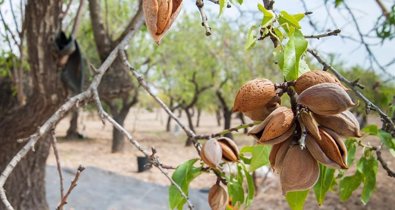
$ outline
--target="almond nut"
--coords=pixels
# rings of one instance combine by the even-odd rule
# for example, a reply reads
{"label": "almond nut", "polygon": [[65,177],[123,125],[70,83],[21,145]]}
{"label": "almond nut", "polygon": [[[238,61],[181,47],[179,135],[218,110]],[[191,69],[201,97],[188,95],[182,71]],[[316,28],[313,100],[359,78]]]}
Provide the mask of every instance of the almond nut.
{"label": "almond nut", "polygon": [[301,93],[297,99],[297,103],[305,106],[313,112],[317,114],[324,115],[332,115],[340,113],[355,105],[346,91],[336,84],[330,83],[322,83],[308,88]]}

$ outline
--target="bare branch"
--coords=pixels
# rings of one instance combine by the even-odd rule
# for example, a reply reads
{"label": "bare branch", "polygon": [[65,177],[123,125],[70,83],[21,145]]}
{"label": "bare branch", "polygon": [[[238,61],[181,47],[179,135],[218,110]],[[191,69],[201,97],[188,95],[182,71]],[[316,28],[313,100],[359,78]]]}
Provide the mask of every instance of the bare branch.
{"label": "bare branch", "polygon": [[134,30],[133,29],[137,24],[138,26],[137,22],[143,22],[144,20],[143,15],[142,4],[142,0],[139,0],[139,4],[138,6],[139,8],[134,16],[133,16],[128,24],[125,29],[117,39],[115,42],[116,43],[117,43],[125,37],[130,30]]}
{"label": "bare branch", "polygon": [[308,38],[314,38],[319,39],[325,37],[332,36],[336,36],[342,31],[339,29],[335,29],[337,30],[330,31],[326,33],[314,35],[306,35],[303,37]]}
{"label": "bare branch", "polygon": [[69,2],[68,2],[65,10],[61,12],[60,17],[60,19],[63,19],[67,14],[72,4],[73,0],[69,0]]}
{"label": "bare branch", "polygon": [[238,132],[239,130],[247,128],[252,127],[260,123],[260,121],[256,121],[256,122],[246,124],[242,124],[238,126],[224,130],[220,132],[211,134],[199,135],[197,135],[193,138],[198,139],[206,139],[206,140],[217,137],[224,136],[226,134],[234,132]]}
{"label": "bare branch", "polygon": [[62,210],[64,205],[68,204],[67,203],[68,196],[70,195],[72,191],[77,185],[77,183],[81,174],[85,169],[84,167],[80,165],[78,168],[74,178],[72,181],[70,186],[64,197],[62,197],[62,199],[60,203],[56,209],[57,210]]}
{"label": "bare branch", "polygon": [[71,35],[72,37],[76,37],[76,32],[77,32],[79,27],[82,14],[82,8],[83,10],[84,2],[86,0],[80,0],[80,3],[78,8],[77,13],[75,17],[74,22],[72,29]]}
{"label": "bare branch", "polygon": [[[50,137],[51,143],[51,145],[53,149],[56,160],[57,165],[57,169],[60,181],[60,197],[62,201],[64,197],[64,189],[63,178],[62,169],[61,167],[59,154],[57,148],[57,140],[53,129],[51,133],[51,139]],[[62,208],[59,209],[62,210]]]}
{"label": "bare branch", "polygon": [[208,23],[208,19],[204,9],[204,1],[202,0],[196,0],[196,5],[200,13],[202,21],[201,23],[204,28],[205,28],[206,32],[206,36],[210,36],[212,32],[211,33],[211,28]]}
{"label": "bare branch", "polygon": [[358,35],[359,35],[361,44],[365,47],[366,51],[368,54],[371,65],[373,68],[373,65],[371,64],[375,63],[379,68],[382,71],[390,77],[390,78],[395,79],[395,76],[386,70],[384,66],[380,64],[375,55],[370,48],[369,44],[365,41],[365,38],[361,30],[358,22],[354,14],[346,2],[343,2],[343,4],[350,15],[357,31]]}
{"label": "bare branch", "polygon": [[383,158],[381,152],[381,148],[383,147],[375,147],[374,149],[376,153],[377,158],[380,163],[385,171],[387,172],[388,176],[395,178],[395,172],[390,169],[388,165]]}

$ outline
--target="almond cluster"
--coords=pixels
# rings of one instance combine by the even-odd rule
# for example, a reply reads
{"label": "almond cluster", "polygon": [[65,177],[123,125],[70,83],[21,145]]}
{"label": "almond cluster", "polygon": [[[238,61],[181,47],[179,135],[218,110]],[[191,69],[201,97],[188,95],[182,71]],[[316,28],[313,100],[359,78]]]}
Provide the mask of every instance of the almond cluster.
{"label": "almond cluster", "polygon": [[295,191],[309,189],[316,183],[319,177],[319,167],[318,162],[332,168],[347,169],[347,152],[344,142],[344,137],[360,137],[361,135],[358,121],[349,109],[355,105],[344,87],[336,77],[325,71],[316,70],[307,72],[299,77],[294,83],[294,89],[297,94],[296,99],[297,106],[294,110],[280,105],[281,103],[278,92],[274,83],[267,79],[255,79],[248,82],[241,87],[234,102],[234,111],[242,112],[252,120],[262,122],[250,130],[249,134],[256,138],[258,144],[268,144],[272,146],[269,158],[272,169],[280,175],[280,180],[284,194],[290,191]]}
{"label": "almond cluster", "polygon": [[[237,146],[233,140],[229,138],[225,137],[221,137],[216,139],[214,138],[210,139],[203,144],[200,154],[202,161],[214,170],[220,169],[220,164],[227,162],[237,162],[239,159],[239,150]],[[222,185],[218,182],[212,186],[209,192],[208,199],[209,204],[212,210],[225,210],[229,202],[229,198],[226,185]]]}

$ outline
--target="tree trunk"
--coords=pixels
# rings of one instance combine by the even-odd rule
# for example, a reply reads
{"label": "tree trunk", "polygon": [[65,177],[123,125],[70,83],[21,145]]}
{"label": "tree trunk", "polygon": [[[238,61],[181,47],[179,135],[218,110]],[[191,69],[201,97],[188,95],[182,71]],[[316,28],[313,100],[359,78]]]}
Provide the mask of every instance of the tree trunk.
{"label": "tree trunk", "polygon": [[[112,153],[122,152],[124,149],[125,142],[124,138],[124,134],[120,131],[114,126],[113,128],[112,137]],[[119,113],[118,115],[113,115],[114,120],[119,124],[122,126],[124,126],[124,121],[127,115],[127,112],[125,116],[123,113]]]}
{"label": "tree trunk", "polygon": [[78,124],[79,110],[78,108],[74,108],[76,109],[72,110],[72,115],[70,120],[70,124],[66,134],[66,139],[82,139],[83,137],[83,135],[78,132]]}
{"label": "tree trunk", "polygon": [[[232,112],[232,111],[227,109],[223,109],[224,126],[224,128],[225,130],[231,128]],[[233,139],[233,137],[232,133],[228,133],[224,135],[227,137]]]}
{"label": "tree trunk", "polygon": [[171,128],[171,117],[169,116],[167,117],[166,128],[166,132],[170,132]]}
{"label": "tree trunk", "polygon": [[[131,107],[136,103],[137,103],[137,97],[134,98],[130,100],[133,100],[130,102],[128,102],[127,99],[123,99],[123,103],[121,107],[121,108],[118,109],[116,104],[112,103],[108,103],[111,110],[111,113],[115,121],[122,126],[124,126],[124,122],[128,114]],[[124,138],[124,134],[120,131],[114,126],[113,128],[112,135],[112,153],[122,152],[124,149],[125,142]]]}
{"label": "tree trunk", "polygon": [[215,113],[217,124],[217,126],[221,126],[221,113],[220,109],[217,109]]}
{"label": "tree trunk", "polygon": [[199,127],[200,125],[200,121],[202,110],[203,109],[199,108],[198,107],[197,112],[196,127]]}
{"label": "tree trunk", "polygon": [[[239,112],[238,115],[239,120],[240,118],[241,124],[246,124],[245,118],[243,114],[244,113]],[[243,131],[244,134],[247,134],[248,133],[248,129],[246,128],[244,128]]]}
{"label": "tree trunk", "polygon": [[[28,1],[25,10],[25,19],[28,60],[30,69],[29,74],[31,77],[31,85],[28,89],[30,92],[27,97],[25,106],[15,108],[0,116],[0,171],[3,171],[6,166],[12,158],[21,148],[25,144],[17,143],[16,139],[27,137],[37,130],[37,129],[59,106],[63,101],[65,97],[65,90],[60,80],[59,71],[57,67],[57,61],[56,52],[53,47],[55,38],[60,26],[59,15],[61,11],[62,0],[42,0],[40,1]],[[44,137],[37,142],[35,146],[35,152],[30,151],[15,168],[5,184],[5,189],[9,200],[15,209],[22,210],[38,209],[43,210],[48,209],[45,190],[45,173],[46,161],[49,151],[49,139]],[[4,205],[0,201],[0,209],[5,209]]]}
{"label": "tree trunk", "polygon": [[[188,122],[189,128],[193,131],[195,132],[193,123],[191,114],[189,109],[191,108],[184,108],[184,110],[186,114]],[[187,146],[191,146],[192,144],[193,143],[191,138],[188,138],[185,145]]]}

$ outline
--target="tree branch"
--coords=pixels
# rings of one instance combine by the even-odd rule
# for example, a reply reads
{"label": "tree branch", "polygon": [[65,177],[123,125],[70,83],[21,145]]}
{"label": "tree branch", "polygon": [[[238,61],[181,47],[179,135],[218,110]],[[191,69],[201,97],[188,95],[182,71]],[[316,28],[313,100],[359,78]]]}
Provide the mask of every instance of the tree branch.
{"label": "tree branch", "polygon": [[324,61],[316,51],[310,49],[306,50],[313,56],[317,59],[317,61],[323,65],[324,69],[326,69],[333,73],[338,79],[349,87],[356,95],[356,96],[366,103],[367,110],[373,110],[377,112],[383,122],[383,130],[389,132],[394,138],[395,134],[395,125],[394,123],[389,116],[385,113],[377,106],[373,103],[357,89],[356,84],[351,81],[350,81],[344,77],[335,69],[330,65]]}
{"label": "tree branch", "polygon": [[[140,25],[142,24],[144,20],[143,15],[142,4],[142,0],[139,0],[138,10],[137,10],[136,14],[132,17],[130,21],[123,32],[121,34],[116,40],[115,43],[117,43],[123,39],[128,33],[131,29],[132,31],[136,25]],[[139,22],[141,22],[141,24],[136,24]]]}
{"label": "tree branch", "polygon": [[211,28],[208,23],[208,19],[204,9],[204,1],[202,0],[196,0],[196,5],[200,13],[201,19],[202,20],[201,25],[205,28],[206,32],[206,36],[210,36],[212,34],[211,29]]}
{"label": "tree branch", "polygon": [[332,36],[336,36],[342,31],[339,29],[335,29],[337,30],[330,31],[326,33],[315,35],[307,35],[303,36],[306,38],[314,38],[319,39],[325,37]]}
{"label": "tree branch", "polygon": [[74,23],[72,29],[71,36],[75,38],[76,36],[76,32],[77,32],[79,27],[82,14],[82,10],[84,5],[85,0],[80,0],[80,3],[78,8],[77,13],[75,17]]}
{"label": "tree branch", "polygon": [[81,174],[85,169],[85,168],[80,165],[78,168],[74,178],[72,181],[70,186],[64,197],[62,197],[61,201],[56,210],[62,210],[64,205],[68,204],[67,203],[68,196],[70,195],[72,191],[77,185],[77,183]]}
{"label": "tree branch", "polygon": [[194,138],[197,139],[204,139],[209,140],[207,139],[223,136],[226,134],[234,132],[238,132],[239,130],[247,128],[252,127],[260,123],[260,121],[258,121],[256,122],[246,124],[242,124],[238,126],[231,128],[227,129],[217,133],[209,134],[196,135]]}
{"label": "tree branch", "polygon": [[[62,170],[60,162],[60,159],[59,154],[57,148],[57,140],[55,135],[54,130],[52,130],[50,139],[51,141],[51,145],[53,149],[57,165],[57,169],[59,177],[60,185],[60,197],[62,201],[64,198],[64,184]],[[60,208],[60,210],[63,210],[63,208]]]}

